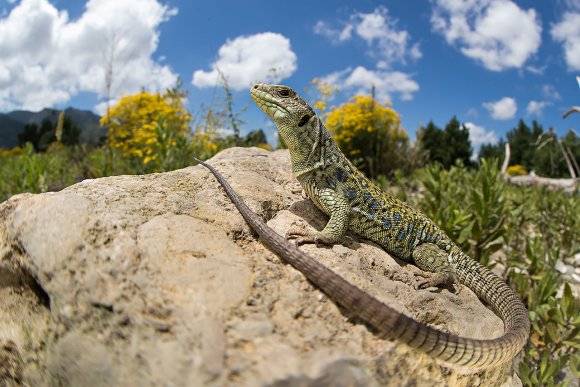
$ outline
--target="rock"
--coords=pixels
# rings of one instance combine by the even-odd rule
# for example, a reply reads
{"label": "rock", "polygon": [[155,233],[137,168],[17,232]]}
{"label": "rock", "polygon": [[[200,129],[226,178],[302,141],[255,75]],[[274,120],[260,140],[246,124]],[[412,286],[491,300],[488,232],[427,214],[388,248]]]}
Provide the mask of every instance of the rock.
{"label": "rock", "polygon": [[[399,343],[379,339],[314,287],[297,271],[284,263],[258,241],[216,181],[203,167],[197,166],[167,173],[142,176],[121,176],[87,180],[56,193],[16,195],[0,205],[0,377],[9,385],[73,385],[278,386],[351,385],[355,386],[447,384],[462,385],[519,385],[510,364],[476,374],[442,364]],[[348,244],[329,248],[303,246],[303,250],[369,293],[411,317],[442,330],[465,336],[490,339],[503,334],[503,323],[465,287],[457,295],[446,291],[414,290],[416,268],[391,257],[374,244],[351,234]],[[208,161],[224,174],[251,209],[281,234],[294,223],[322,229],[327,218],[295,190],[287,151],[268,152],[257,148],[234,148],[223,151]]]}

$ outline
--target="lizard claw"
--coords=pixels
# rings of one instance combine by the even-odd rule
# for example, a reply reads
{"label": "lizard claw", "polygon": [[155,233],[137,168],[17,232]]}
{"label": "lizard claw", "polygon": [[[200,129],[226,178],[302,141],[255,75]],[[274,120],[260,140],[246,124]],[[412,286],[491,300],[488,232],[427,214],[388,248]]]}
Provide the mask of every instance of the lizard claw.
{"label": "lizard claw", "polygon": [[285,237],[287,239],[292,239],[296,237],[306,236],[310,234],[305,230],[302,228],[296,227],[292,227],[286,232]]}
{"label": "lizard claw", "polygon": [[314,244],[318,247],[320,247],[323,245],[332,245],[337,242],[333,239],[328,237],[320,232],[312,231],[308,231],[297,227],[293,227],[286,232],[285,237],[287,240],[296,238],[295,241],[296,246],[309,243]]}
{"label": "lizard claw", "polygon": [[456,281],[455,275],[451,273],[428,273],[425,272],[421,273],[413,273],[417,276],[423,277],[423,280],[419,280],[416,284],[416,289],[424,289],[432,287],[440,287],[442,286],[447,287],[451,287]]}

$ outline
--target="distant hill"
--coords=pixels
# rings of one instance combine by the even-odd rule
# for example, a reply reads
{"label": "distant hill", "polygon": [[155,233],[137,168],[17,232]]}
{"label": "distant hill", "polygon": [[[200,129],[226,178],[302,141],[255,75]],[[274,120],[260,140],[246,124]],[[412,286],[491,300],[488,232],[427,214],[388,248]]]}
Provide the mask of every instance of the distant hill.
{"label": "distant hill", "polygon": [[[3,114],[0,114],[0,147],[5,148],[10,148],[18,145],[18,135],[23,129],[26,124],[33,123],[40,125],[43,120],[47,118],[54,124],[58,121],[59,110],[45,108],[38,112],[33,112],[22,110],[15,111]],[[81,128],[80,143],[90,143],[97,144],[100,138],[107,135],[106,129],[100,127],[99,123],[100,117],[92,112],[68,107],[65,111],[65,115],[69,117],[75,125]]]}
{"label": "distant hill", "polygon": [[10,117],[9,115],[0,114],[0,147],[7,148],[11,148],[18,145],[18,140],[17,135],[21,132],[24,127],[23,123]]}

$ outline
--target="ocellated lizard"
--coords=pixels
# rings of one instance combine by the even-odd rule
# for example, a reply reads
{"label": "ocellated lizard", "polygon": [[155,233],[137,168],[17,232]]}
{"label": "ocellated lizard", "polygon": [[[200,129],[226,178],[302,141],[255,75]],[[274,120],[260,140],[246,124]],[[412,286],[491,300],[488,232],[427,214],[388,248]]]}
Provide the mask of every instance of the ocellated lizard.
{"label": "ocellated lizard", "polygon": [[[444,361],[476,369],[482,369],[511,360],[524,346],[529,336],[530,324],[527,310],[517,296],[501,279],[486,268],[466,255],[445,233],[420,211],[386,194],[352,165],[340,150],[312,108],[289,87],[259,83],[251,88],[251,97],[275,122],[280,136],[289,148],[292,164],[292,171],[309,197],[330,219],[322,231],[307,231],[297,228],[289,230],[285,238],[297,238],[294,246],[268,227],[248,208],[220,174],[212,167],[196,159],[211,170],[245,219],[260,236],[263,242],[284,260],[293,265],[334,300],[371,326],[382,336],[396,339]],[[488,341],[455,336],[421,324],[389,307],[359,289],[299,250],[297,246],[302,243],[333,244],[341,242],[348,229],[377,243],[389,253],[399,258],[413,263],[423,270],[433,273],[428,280],[422,282],[419,287],[451,284],[457,280],[470,288],[504,320],[505,332],[503,336]]]}

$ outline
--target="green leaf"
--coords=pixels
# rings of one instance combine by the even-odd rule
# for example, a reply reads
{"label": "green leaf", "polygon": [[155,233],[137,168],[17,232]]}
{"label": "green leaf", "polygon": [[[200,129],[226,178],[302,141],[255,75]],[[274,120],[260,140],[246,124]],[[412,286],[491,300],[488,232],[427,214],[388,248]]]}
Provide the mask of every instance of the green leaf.
{"label": "green leaf", "polygon": [[[540,375],[543,375],[547,369],[550,356],[550,355],[549,351],[544,351],[540,363]],[[540,379],[541,381],[541,376]]]}
{"label": "green leaf", "polygon": [[576,341],[572,341],[566,340],[562,342],[565,345],[569,347],[576,348],[576,349],[580,349],[580,342]]}
{"label": "green leaf", "polygon": [[521,362],[519,366],[519,376],[521,380],[523,385],[527,386],[531,386],[530,375],[531,371],[527,364],[525,362]]}
{"label": "green leaf", "polygon": [[578,308],[578,299],[577,301],[572,293],[572,290],[570,284],[566,282],[564,286],[564,292],[562,302],[562,308],[564,312],[567,319],[571,317],[576,316],[578,313],[577,306]]}
{"label": "green leaf", "polygon": [[560,361],[553,361],[549,366],[545,372],[541,377],[541,380],[545,382],[546,381],[552,378],[562,367],[562,365]]}
{"label": "green leaf", "polygon": [[546,325],[546,331],[548,336],[552,342],[553,343],[558,343],[560,339],[560,337],[557,325],[553,323],[549,323],[547,324]]}

